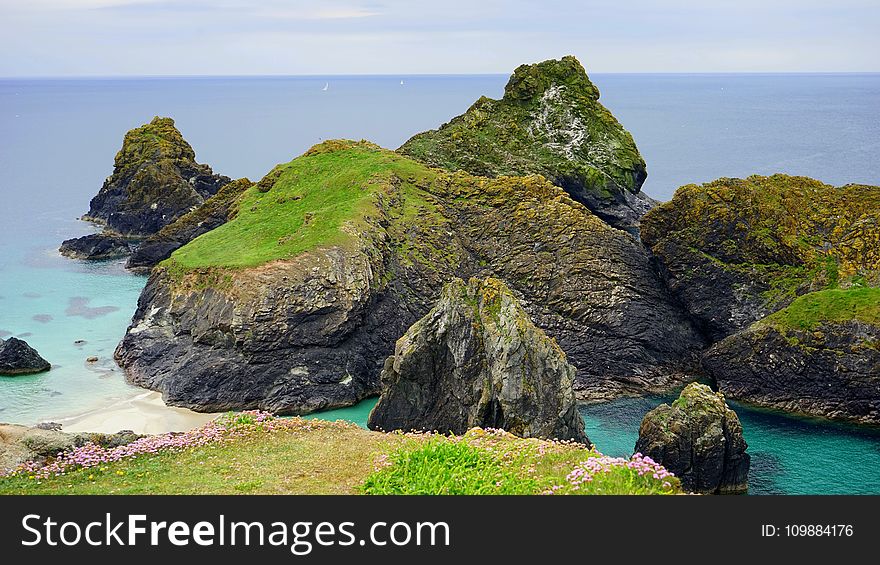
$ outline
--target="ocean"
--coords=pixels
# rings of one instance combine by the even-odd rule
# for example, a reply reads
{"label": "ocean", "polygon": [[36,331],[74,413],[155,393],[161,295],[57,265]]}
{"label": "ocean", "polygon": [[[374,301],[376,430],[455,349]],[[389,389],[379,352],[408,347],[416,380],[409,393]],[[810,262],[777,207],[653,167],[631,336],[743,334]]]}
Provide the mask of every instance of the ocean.
{"label": "ocean", "polygon": [[[435,127],[462,112],[481,95],[500,98],[507,76],[400,76],[0,80],[0,337],[22,336],[54,365],[51,373],[0,379],[0,420],[28,424],[73,416],[134,396],[140,389],[128,386],[111,356],[130,319],[145,279],[126,272],[119,261],[91,264],[61,258],[56,250],[61,240],[95,230],[79,219],[108,174],[125,132],[159,115],[172,116],[201,161],[229,177],[259,179],[277,163],[288,161],[320,141],[333,138],[367,139],[394,149],[414,133]],[[754,74],[654,75],[598,74],[591,77],[602,93],[601,100],[633,135],[647,163],[649,176],[643,190],[656,199],[668,200],[679,185],[723,177],[782,172],[810,176],[835,185],[855,182],[880,185],[880,74]],[[753,458],[752,493],[880,493],[880,435],[876,431],[784,416],[737,406]],[[588,433],[599,449],[615,456],[632,450],[641,414],[664,399],[652,397],[584,408]],[[370,401],[362,406],[322,416],[363,422]],[[95,364],[85,362],[90,355],[100,358]]]}

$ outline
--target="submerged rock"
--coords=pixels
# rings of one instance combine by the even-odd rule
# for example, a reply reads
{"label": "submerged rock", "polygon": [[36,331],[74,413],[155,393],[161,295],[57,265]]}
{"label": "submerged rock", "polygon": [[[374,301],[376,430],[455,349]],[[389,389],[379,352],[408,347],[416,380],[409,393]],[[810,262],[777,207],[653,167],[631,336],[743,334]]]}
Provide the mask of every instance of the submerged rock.
{"label": "submerged rock", "polygon": [[645,164],[631,136],[599,101],[599,92],[575,57],[569,56],[516,68],[508,83],[501,101],[482,97],[462,115],[456,117],[438,129],[418,134],[406,142],[398,151],[430,165],[453,171],[462,170],[475,175],[486,176],[541,174],[613,226],[637,233],[639,218],[656,203],[639,190],[647,176]]}
{"label": "submerged rock", "polygon": [[91,202],[89,212],[82,218],[104,224],[116,233],[128,236],[145,237],[155,233],[181,216],[197,207],[232,179],[214,174],[209,166],[197,163],[193,149],[177,129],[172,118],[155,117],[150,123],[129,131],[125,136],[122,147],[115,157],[114,171]]}
{"label": "submerged rock", "polygon": [[865,285],[876,286],[880,281],[880,187],[852,185],[836,188],[805,177],[775,175],[768,177],[754,176],[743,179],[724,178],[702,185],[689,185],[679,188],[673,199],[647,214],[641,222],[641,238],[659,259],[671,290],[682,302],[712,341],[717,341],[790,304],[797,296],[835,286]]}
{"label": "submerged rock", "polygon": [[132,254],[126,264],[127,268],[136,271],[147,271],[160,262],[168,258],[177,249],[201,235],[220,226],[234,217],[237,212],[237,200],[253,183],[243,177],[222,187],[217,193],[206,200],[203,205],[177,219],[143,241]]}
{"label": "submerged rock", "polygon": [[855,288],[846,290],[829,290],[808,294],[799,298],[787,308],[714,345],[703,357],[704,367],[728,397],[759,405],[797,413],[869,424],[880,424],[880,288]]}
{"label": "submerged rock", "polygon": [[444,284],[453,278],[494,277],[504,280],[519,297],[534,323],[558,342],[578,371],[574,385],[579,398],[594,399],[677,387],[696,366],[703,342],[681,310],[669,296],[642,245],[628,235],[607,225],[560,189],[540,177],[488,179],[436,170],[366,142],[328,141],[276,169],[241,196],[235,218],[176,250],[168,260],[154,269],[139,300],[134,319],[115,355],[132,383],[162,392],[167,403],[204,411],[257,408],[283,413],[300,413],[350,405],[378,392],[383,361],[393,353],[395,341],[434,305]]}
{"label": "submerged rock", "polygon": [[446,285],[436,306],[423,318],[414,324],[397,342],[394,355],[386,360],[381,377],[382,393],[369,418],[369,428],[383,430],[418,430],[462,434],[472,427],[500,428],[522,437],[572,440],[589,444],[572,388],[575,372],[560,347],[533,323],[510,289],[500,281],[490,278],[483,280],[472,278],[468,284],[457,278]]}
{"label": "submerged rock", "polygon": [[679,398],[670,405],[664,403],[646,414],[641,424],[635,451],[650,457],[662,465],[680,479],[684,489],[693,492],[709,494],[731,494],[747,492],[750,459],[737,415],[726,405],[723,394],[713,392],[708,386],[692,383],[683,390]]}
{"label": "submerged rock", "polygon": [[50,370],[51,364],[40,356],[38,352],[27,344],[25,341],[14,337],[11,337],[5,340],[0,339],[0,375],[12,376],[38,373]]}
{"label": "submerged rock", "polygon": [[59,250],[61,254],[69,258],[89,260],[105,260],[121,258],[131,253],[135,246],[134,241],[128,238],[110,233],[97,233],[63,241]]}

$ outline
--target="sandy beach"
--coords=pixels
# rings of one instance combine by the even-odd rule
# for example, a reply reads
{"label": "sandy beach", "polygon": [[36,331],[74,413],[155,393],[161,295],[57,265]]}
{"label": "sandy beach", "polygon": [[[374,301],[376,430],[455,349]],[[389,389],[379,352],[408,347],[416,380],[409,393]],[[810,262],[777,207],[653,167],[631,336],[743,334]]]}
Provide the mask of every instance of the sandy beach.
{"label": "sandy beach", "polygon": [[148,391],[104,408],[98,409],[75,417],[59,420],[65,432],[96,432],[113,433],[123,430],[130,430],[140,434],[157,434],[175,431],[185,431],[199,426],[215,418],[219,414],[199,413],[187,409],[168,406],[163,402],[160,393]]}

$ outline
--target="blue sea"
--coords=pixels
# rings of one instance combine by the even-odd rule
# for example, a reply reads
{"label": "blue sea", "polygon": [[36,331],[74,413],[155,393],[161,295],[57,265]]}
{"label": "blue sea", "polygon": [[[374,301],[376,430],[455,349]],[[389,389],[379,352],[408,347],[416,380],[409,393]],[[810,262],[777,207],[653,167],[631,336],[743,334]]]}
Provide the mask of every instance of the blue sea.
{"label": "blue sea", "polygon": [[[257,180],[278,163],[288,161],[319,141],[334,138],[367,139],[393,149],[414,133],[437,126],[463,111],[480,96],[501,97],[507,76],[402,76],[36,80],[0,80],[0,336],[22,336],[54,364],[51,372],[35,376],[0,378],[0,421],[28,423],[74,416],[134,396],[139,390],[126,384],[111,356],[130,319],[145,278],[126,273],[120,262],[90,264],[64,259],[56,251],[61,240],[95,230],[78,219],[109,173],[124,133],[157,115],[172,116],[201,161],[223,174]],[[737,75],[592,75],[602,94],[601,100],[633,135],[648,164],[649,177],[643,189],[656,199],[668,200],[679,185],[722,177],[781,172],[811,176],[835,185],[855,182],[880,185],[880,74]],[[753,458],[752,493],[880,493],[880,432],[790,417],[736,405]],[[650,397],[584,407],[588,433],[599,449],[614,456],[631,453],[642,414],[665,399]],[[320,416],[347,418],[363,424],[372,401]],[[85,362],[90,355],[100,358],[95,364]]]}

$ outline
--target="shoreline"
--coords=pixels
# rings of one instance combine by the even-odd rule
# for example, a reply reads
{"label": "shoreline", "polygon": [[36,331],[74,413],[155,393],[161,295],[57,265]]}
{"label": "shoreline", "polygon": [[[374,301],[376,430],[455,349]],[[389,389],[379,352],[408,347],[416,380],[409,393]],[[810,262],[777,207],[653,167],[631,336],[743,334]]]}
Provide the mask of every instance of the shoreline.
{"label": "shoreline", "polygon": [[145,390],[134,396],[103,407],[90,410],[79,415],[55,420],[62,425],[62,431],[70,433],[90,432],[115,433],[125,429],[140,434],[157,434],[187,431],[198,427],[217,417],[220,413],[199,413],[191,410],[166,405],[158,392]]}

